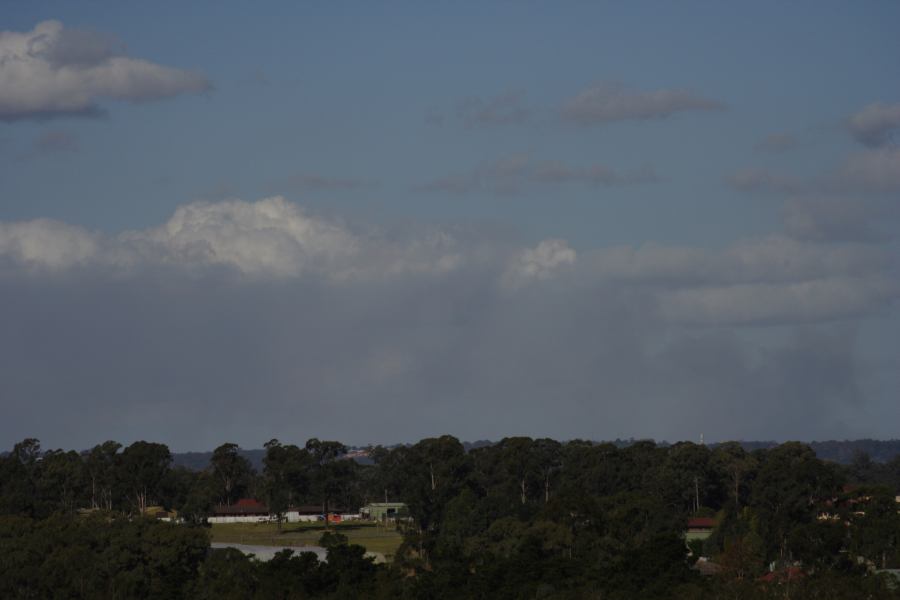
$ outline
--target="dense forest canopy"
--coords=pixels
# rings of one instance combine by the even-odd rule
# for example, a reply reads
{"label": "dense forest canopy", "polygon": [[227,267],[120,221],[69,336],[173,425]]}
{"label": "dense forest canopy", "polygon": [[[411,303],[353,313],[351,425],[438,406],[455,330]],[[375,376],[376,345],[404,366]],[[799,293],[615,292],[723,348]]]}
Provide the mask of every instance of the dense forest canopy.
{"label": "dense forest canopy", "polygon": [[[900,484],[900,457],[881,463],[859,452],[847,466],[821,460],[808,445],[793,443],[749,451],[736,442],[716,445],[633,443],[628,445],[515,437],[468,450],[454,437],[444,436],[393,448],[370,448],[371,465],[348,459],[345,444],[315,438],[301,446],[270,440],[257,470],[232,442],[214,449],[202,471],[174,466],[166,445],[141,441],[125,447],[110,440],[84,452],[42,449],[37,439],[24,439],[0,459],[0,598],[311,598],[316,597],[507,598],[898,598],[887,570],[900,567],[900,516],[896,499]],[[284,552],[269,562],[256,561],[233,549],[210,550],[207,520],[215,506],[232,504],[241,498],[259,498],[280,521],[289,507],[306,504],[357,508],[371,501],[406,502],[410,518],[403,520],[404,542],[391,564],[378,566],[337,532],[327,532],[320,543],[328,549],[328,561],[321,563],[311,554]],[[712,531],[706,539],[685,540],[690,518],[705,517]],[[177,512],[178,520],[166,524],[146,516],[150,506]]]}
{"label": "dense forest canopy", "polygon": [[[820,459],[849,465],[858,454],[865,453],[875,462],[887,462],[900,454],[900,440],[857,439],[859,440],[838,440],[814,441],[806,443]],[[192,451],[188,452],[173,453],[173,465],[199,470],[208,467],[213,451]],[[248,460],[255,469],[261,470],[266,452],[265,449],[239,449],[239,454]],[[773,448],[780,444],[774,441],[742,441],[738,443],[747,451]],[[462,441],[464,448],[468,451],[497,443],[489,440],[480,440],[473,442]],[[642,440],[628,439],[617,439],[608,442],[622,448]],[[365,464],[369,464],[368,456],[356,459]],[[670,446],[668,442],[662,441],[656,443],[661,446]],[[356,450],[366,451],[369,447],[355,447]],[[713,448],[718,444],[712,442],[709,446]],[[405,444],[394,444],[391,448]]]}

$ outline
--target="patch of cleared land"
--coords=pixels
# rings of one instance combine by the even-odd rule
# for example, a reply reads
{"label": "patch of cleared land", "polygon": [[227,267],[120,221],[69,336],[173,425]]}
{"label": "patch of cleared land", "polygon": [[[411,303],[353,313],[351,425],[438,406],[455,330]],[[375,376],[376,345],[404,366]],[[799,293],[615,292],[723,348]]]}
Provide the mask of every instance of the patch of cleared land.
{"label": "patch of cleared land", "polygon": [[[297,547],[318,545],[318,540],[326,530],[324,523],[284,523],[280,534],[275,523],[235,523],[233,524],[212,524],[211,529],[211,541],[216,542],[274,546],[286,546]],[[347,536],[349,543],[361,545],[368,551],[382,554],[389,562],[402,542],[402,535],[391,525],[385,526],[362,522],[349,522],[330,525],[330,530]]]}

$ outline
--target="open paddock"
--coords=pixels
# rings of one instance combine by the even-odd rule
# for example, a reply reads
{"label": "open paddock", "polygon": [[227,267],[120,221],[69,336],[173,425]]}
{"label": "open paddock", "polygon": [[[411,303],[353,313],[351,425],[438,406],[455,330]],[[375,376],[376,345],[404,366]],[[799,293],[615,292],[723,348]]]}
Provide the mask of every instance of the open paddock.
{"label": "open paddock", "polygon": [[[317,546],[320,537],[327,530],[324,522],[315,522],[284,523],[279,533],[277,523],[235,523],[211,525],[211,541],[219,543],[231,543],[270,546],[288,546],[292,547]],[[382,554],[389,562],[402,542],[402,536],[392,524],[385,525],[355,521],[354,522],[331,524],[328,530],[347,536],[349,543],[361,545],[368,551]]]}

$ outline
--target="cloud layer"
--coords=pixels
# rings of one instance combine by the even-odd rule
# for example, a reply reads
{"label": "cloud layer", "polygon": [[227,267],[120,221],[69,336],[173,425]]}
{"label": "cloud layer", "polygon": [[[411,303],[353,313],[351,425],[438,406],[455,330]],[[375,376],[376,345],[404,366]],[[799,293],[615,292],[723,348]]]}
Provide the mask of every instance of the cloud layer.
{"label": "cloud layer", "polygon": [[410,273],[438,273],[451,269],[458,263],[462,246],[458,240],[444,232],[423,230],[414,237],[394,239],[384,232],[373,229],[354,231],[343,223],[310,216],[280,196],[251,203],[235,200],[212,203],[199,202],[180,206],[163,226],[105,236],[63,223],[43,219],[19,223],[0,223],[0,258],[32,270],[49,271],[72,268],[98,268],[110,273],[127,274],[146,268],[165,268],[188,271],[223,268],[237,277],[282,279],[310,276],[336,281],[392,277]]}
{"label": "cloud layer", "polygon": [[499,195],[516,195],[536,186],[575,184],[594,186],[610,186],[655,183],[660,179],[651,167],[647,166],[631,171],[620,171],[601,164],[586,166],[570,166],[562,162],[549,160],[535,160],[524,154],[516,154],[480,164],[468,172],[454,174],[436,179],[416,187],[419,191],[461,194],[484,192]]}
{"label": "cloud layer", "polygon": [[725,104],[719,101],[708,99],[686,89],[662,89],[651,91],[643,91],[631,90],[621,85],[603,84],[586,89],[567,102],[562,109],[562,118],[581,125],[590,125],[627,120],[646,120],[667,118],[679,112],[696,111],[713,111],[725,109]]}
{"label": "cloud layer", "polygon": [[456,115],[466,127],[481,127],[524,123],[529,117],[531,112],[524,104],[525,92],[512,90],[489,98],[473,96],[461,100],[457,105]]}
{"label": "cloud layer", "polygon": [[893,133],[900,128],[900,103],[888,105],[880,103],[873,103],[851,116],[848,121],[849,130],[855,139],[866,146],[873,147],[881,146],[887,143]]}
{"label": "cloud layer", "polygon": [[[184,204],[161,226],[109,235],[50,220],[0,223],[0,329],[0,396],[10,399],[0,433],[8,446],[25,430],[53,445],[83,446],[113,435],[124,440],[150,436],[183,449],[208,448],[228,438],[253,447],[272,437],[301,441],[311,435],[336,437],[352,443],[401,441],[448,431],[469,439],[517,434],[602,438],[634,435],[676,438],[693,435],[698,424],[722,437],[847,435],[847,424],[829,420],[853,413],[866,399],[861,382],[866,376],[855,349],[857,320],[890,312],[898,296],[896,257],[879,244],[796,240],[780,234],[740,241],[721,249],[651,244],[578,250],[560,238],[529,244],[506,242],[473,228],[418,226],[395,229],[350,223],[311,214],[280,197],[251,201]],[[86,425],[76,432],[66,425],[76,418]]]}
{"label": "cloud layer", "polygon": [[336,285],[358,282],[397,281],[425,277],[429,280],[476,273],[493,277],[495,288],[512,290],[534,282],[559,286],[592,283],[639,290],[663,319],[706,325],[816,321],[863,315],[883,309],[898,296],[895,258],[882,246],[864,243],[803,241],[779,234],[740,241],[720,250],[652,244],[602,248],[577,252],[565,240],[547,239],[533,247],[502,244],[471,231],[423,227],[397,233],[313,216],[279,196],[252,202],[234,200],[215,203],[198,202],[181,206],[163,226],[106,236],[60,222],[45,220],[0,224],[0,258],[9,269],[51,274],[69,269],[96,270],[126,278],[147,269],[162,268],[196,276],[220,271],[238,281],[310,279]]}
{"label": "cloud layer", "polygon": [[801,177],[797,175],[773,171],[765,168],[745,168],[729,175],[724,179],[730,186],[741,191],[801,195],[854,195],[858,196],[892,194],[900,191],[900,148],[886,146],[851,153],[830,169],[812,176]]}
{"label": "cloud layer", "polygon": [[43,21],[27,32],[0,31],[0,120],[10,121],[33,118],[45,118],[70,115],[95,115],[101,113],[100,100],[107,99],[140,102],[161,99],[185,93],[197,93],[211,89],[211,83],[202,75],[126,56],[123,44],[111,36],[95,32],[67,29],[59,21]]}

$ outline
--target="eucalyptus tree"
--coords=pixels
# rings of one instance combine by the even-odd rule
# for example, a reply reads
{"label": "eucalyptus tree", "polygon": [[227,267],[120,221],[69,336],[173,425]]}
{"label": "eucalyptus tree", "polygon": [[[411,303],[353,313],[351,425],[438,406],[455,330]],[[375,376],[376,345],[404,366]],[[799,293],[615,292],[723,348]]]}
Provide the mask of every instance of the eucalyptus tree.
{"label": "eucalyptus tree", "polygon": [[308,473],[311,461],[308,451],[291,444],[282,444],[278,439],[272,439],[264,445],[266,452],[263,462],[263,488],[265,499],[270,511],[276,515],[279,531],[284,519],[284,514],[293,503],[305,497],[309,490],[309,482]]}
{"label": "eucalyptus tree", "polygon": [[789,558],[788,536],[793,528],[814,522],[821,503],[838,496],[843,482],[838,467],[819,460],[809,446],[796,442],[789,442],[759,454],[760,467],[751,492],[750,504],[759,517],[761,532],[766,543],[769,558]]}
{"label": "eucalyptus tree", "polygon": [[456,438],[447,435],[437,438],[424,439],[411,447],[394,450],[401,452],[402,460],[398,461],[399,475],[402,479],[402,498],[407,505],[417,527],[417,532],[408,531],[408,541],[417,547],[420,555],[428,562],[428,556],[434,541],[438,535],[447,505],[469,485],[472,463],[463,446]]}
{"label": "eucalyptus tree", "polygon": [[78,507],[83,506],[87,495],[87,479],[86,468],[81,456],[75,451],[54,450],[44,453],[41,460],[40,476],[37,485],[38,496],[44,509],[42,513],[57,512],[73,513]]}
{"label": "eucalyptus tree", "polygon": [[219,500],[223,505],[231,505],[242,493],[248,487],[253,471],[249,461],[239,454],[239,445],[232,443],[225,443],[215,449],[210,460],[210,469],[213,477],[217,483]]}
{"label": "eucalyptus tree", "polygon": [[738,513],[746,502],[746,498],[749,492],[749,485],[755,475],[759,465],[755,455],[748,453],[738,442],[728,442],[716,446],[712,453],[713,466],[725,479],[724,483],[733,506],[733,512]]}
{"label": "eucalyptus tree", "polygon": [[341,459],[349,451],[345,445],[337,441],[323,441],[316,438],[308,440],[305,447],[310,459],[310,478],[314,487],[314,491],[321,500],[327,528],[329,510],[333,500],[342,496],[346,486],[353,474],[353,462]]}
{"label": "eucalyptus tree", "polygon": [[85,464],[90,484],[91,508],[103,508],[111,511],[113,507],[113,499],[116,477],[118,454],[122,447],[120,443],[113,441],[107,441],[97,445],[84,455]]}
{"label": "eucalyptus tree", "polygon": [[543,499],[545,504],[550,501],[552,483],[557,477],[559,472],[562,467],[562,445],[555,440],[548,438],[542,438],[534,441],[533,450],[535,457],[536,464],[540,474],[543,491]]}
{"label": "eucalyptus tree", "polygon": [[0,456],[0,511],[4,514],[17,514],[34,516],[38,507],[36,501],[41,449],[39,440],[32,438],[28,438],[14,445],[13,449],[6,457]]}
{"label": "eucalyptus tree", "polygon": [[168,447],[163,444],[138,441],[125,448],[121,455],[119,462],[119,481],[123,486],[130,500],[134,502],[135,507],[140,514],[145,513],[147,508],[157,497],[161,486],[170,468],[172,457]]}

